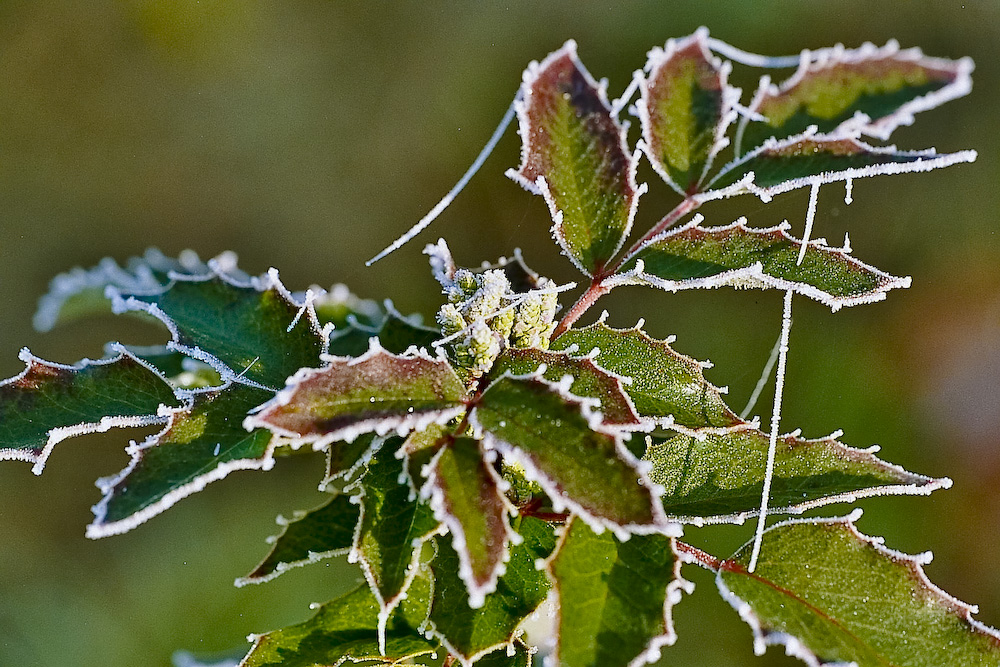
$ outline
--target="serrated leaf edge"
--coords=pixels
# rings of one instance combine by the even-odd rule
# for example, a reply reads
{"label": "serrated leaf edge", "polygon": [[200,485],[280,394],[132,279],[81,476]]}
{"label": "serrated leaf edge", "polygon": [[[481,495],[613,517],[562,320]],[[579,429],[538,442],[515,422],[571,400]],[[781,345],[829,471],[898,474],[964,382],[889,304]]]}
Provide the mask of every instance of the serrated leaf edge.
{"label": "serrated leaf edge", "polygon": [[[663,279],[645,272],[640,259],[632,270],[609,276],[600,285],[608,289],[628,285],[645,285],[673,293],[688,289],[713,289],[721,287],[734,287],[738,289],[776,289],[784,291],[790,290],[826,305],[835,313],[841,308],[877,302],[885,299],[888,291],[899,288],[910,288],[911,277],[895,277],[855,258],[843,249],[826,245],[825,239],[819,238],[807,241],[806,246],[819,251],[829,253],[851,265],[856,269],[874,274],[881,284],[870,292],[849,297],[837,297],[807,283],[788,280],[765,273],[761,261],[746,267],[730,270],[704,278],[692,278],[679,281]],[[675,235],[690,231],[713,233],[735,230],[758,236],[777,234],[794,245],[801,247],[802,241],[786,233],[792,226],[786,221],[771,228],[753,228],[746,226],[747,220],[744,216],[727,225],[718,227],[700,227],[703,217],[699,214],[684,226],[666,231],[652,238],[629,257],[626,261],[651,245]]]}
{"label": "serrated leaf edge", "polygon": [[[934,584],[925,574],[923,566],[929,563],[932,557],[930,553],[911,555],[886,547],[882,538],[866,535],[857,530],[856,523],[862,514],[862,509],[856,509],[846,516],[840,517],[786,520],[771,526],[768,531],[784,526],[802,523],[817,524],[844,524],[855,538],[871,546],[879,553],[896,562],[904,564],[921,584],[944,606],[975,630],[992,638],[1000,645],[1000,632],[973,618],[973,614],[978,613],[978,607],[958,600]],[[740,617],[752,629],[754,654],[759,656],[764,654],[768,645],[784,645],[787,656],[799,658],[810,667],[852,667],[855,663],[823,662],[796,637],[785,632],[766,630],[750,605],[732,592],[724,583],[720,574],[727,569],[728,559],[722,561],[716,575],[716,583],[722,598],[736,610]]]}

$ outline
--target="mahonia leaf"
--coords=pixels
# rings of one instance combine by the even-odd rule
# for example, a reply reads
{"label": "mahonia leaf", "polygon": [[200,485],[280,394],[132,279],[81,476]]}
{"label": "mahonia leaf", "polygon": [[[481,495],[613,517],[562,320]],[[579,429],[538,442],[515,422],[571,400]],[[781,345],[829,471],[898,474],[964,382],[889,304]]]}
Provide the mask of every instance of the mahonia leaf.
{"label": "mahonia leaf", "polygon": [[190,405],[166,411],[168,420],[165,428],[140,444],[132,443],[125,449],[131,458],[129,465],[115,476],[98,480],[97,484],[103,494],[102,500],[94,507],[95,519],[87,528],[87,537],[96,538],[123,533],[165,510],[181,499],[202,490],[209,483],[222,479],[235,470],[270,470],[274,463],[273,452],[275,444],[270,431],[259,429],[248,432],[241,424],[241,417],[271,396],[271,392],[246,385],[232,383],[220,388],[191,392]]}
{"label": "mahonia leaf", "polygon": [[712,190],[698,196],[700,202],[752,192],[766,203],[775,195],[803,187],[886,174],[923,172],[960,163],[971,162],[976,159],[976,151],[964,151],[948,154],[938,154],[933,149],[921,151],[900,151],[895,146],[875,147],[850,136],[806,133],[778,141],[770,139],[757,149],[726,165],[707,186]]}
{"label": "mahonia leaf", "polygon": [[314,286],[311,290],[314,295],[311,302],[318,321],[322,325],[330,324],[337,330],[357,325],[364,326],[372,326],[381,321],[386,315],[385,310],[374,300],[362,299],[352,293],[346,285],[340,284],[335,284],[328,291]]}
{"label": "mahonia leaf", "polygon": [[180,403],[170,386],[161,375],[121,346],[112,345],[111,350],[117,356],[101,361],[84,360],[73,366],[56,364],[39,359],[23,348],[19,358],[27,365],[23,372],[0,383],[0,460],[22,460],[33,464],[33,472],[40,475],[54,447],[64,439],[83,434],[106,431],[114,427],[139,427],[163,423],[162,410]]}
{"label": "mahonia leaf", "polygon": [[482,607],[486,594],[495,591],[497,579],[503,572],[508,553],[508,544],[515,536],[508,522],[508,515],[516,512],[506,500],[503,490],[504,485],[491,464],[484,456],[480,442],[470,437],[449,438],[425,469],[427,482],[421,493],[429,499],[436,519],[446,526],[452,537],[452,545],[460,560],[459,575],[467,585],[470,607]]}
{"label": "mahonia leaf", "polygon": [[150,248],[139,258],[131,258],[123,268],[112,258],[105,258],[95,267],[90,269],[76,268],[58,275],[50,281],[49,291],[40,299],[33,323],[38,331],[48,331],[58,325],[91,315],[112,313],[111,301],[105,293],[109,286],[128,292],[147,293],[161,290],[171,279],[171,275],[202,276],[211,274],[213,269],[243,280],[247,276],[237,268],[236,253],[226,252],[205,263],[191,250],[183,251],[177,259],[166,257],[158,249]]}
{"label": "mahonia leaf", "polygon": [[571,40],[540,63],[532,63],[525,72],[517,107],[522,143],[521,164],[517,171],[509,170],[506,174],[529,191],[544,196],[553,219],[553,233],[564,252],[579,269],[588,275],[598,274],[621,247],[630,230],[639,197],[644,188],[636,187],[635,174],[638,155],[630,155],[623,129],[613,114],[607,99],[605,87],[594,80],[577,58],[575,42]]}
{"label": "mahonia leaf", "polygon": [[319,486],[320,490],[327,490],[329,486],[338,480],[353,480],[356,475],[370,460],[373,455],[389,440],[395,441],[395,435],[388,438],[371,433],[365,433],[348,442],[344,441],[333,442],[325,447],[326,457],[326,474]]}
{"label": "mahonia leaf", "polygon": [[680,577],[680,562],[674,548],[674,539],[663,535],[635,535],[622,542],[609,533],[595,534],[585,522],[573,517],[565,527],[556,551],[547,564],[558,595],[558,644],[556,650],[556,662],[563,667],[624,667],[658,661],[660,647],[673,644],[676,638],[671,615],[672,608],[680,599],[682,591],[691,592],[693,586]]}
{"label": "mahonia leaf", "polygon": [[532,348],[508,348],[497,358],[490,372],[492,377],[499,377],[505,373],[513,375],[527,375],[535,373],[544,365],[542,376],[555,383],[568,375],[574,379],[569,391],[574,395],[597,399],[604,424],[612,424],[620,426],[637,426],[640,422],[631,400],[625,392],[620,378],[600,368],[589,357],[576,357],[564,352],[555,352]]}
{"label": "mahonia leaf", "polygon": [[971,618],[977,610],[944,593],[926,578],[922,566],[929,562],[930,555],[910,556],[884,548],[881,539],[864,536],[853,526],[860,512],[845,518],[787,521],[765,531],[755,571],[747,571],[751,550],[749,543],[718,567],[717,583],[723,596],[753,629],[755,653],[763,654],[768,644],[782,644],[787,652],[812,666],[854,664],[860,667],[939,667],[943,665],[1000,665],[1000,634]]}
{"label": "mahonia leaf", "polygon": [[[642,459],[651,463],[650,479],[664,489],[661,499],[665,510],[672,519],[695,523],[742,522],[758,513],[765,477],[770,435],[754,428],[745,428],[722,434],[707,434],[701,439],[683,434],[664,439],[654,438]],[[853,449],[839,442],[834,435],[818,439],[804,439],[793,434],[777,438],[768,513],[800,513],[811,508],[837,502],[852,502],[863,497],[901,494],[926,495],[937,489],[951,487],[949,478],[936,479],[912,473],[876,458],[872,450]]]}
{"label": "mahonia leaf", "polygon": [[603,320],[580,329],[570,329],[551,342],[552,349],[572,351],[581,356],[591,356],[598,366],[619,377],[629,379],[623,386],[640,416],[661,421],[669,418],[671,427],[683,431],[724,430],[744,423],[726,405],[719,390],[705,380],[702,370],[707,366],[675,352],[670,346],[670,339],[664,341],[653,339],[639,328],[620,330],[608,327]]}
{"label": "mahonia leaf", "polygon": [[277,522],[282,528],[282,533],[267,540],[274,545],[263,561],[250,574],[236,580],[235,585],[239,587],[249,584],[269,581],[290,569],[316,562],[323,559],[348,553],[352,546],[360,514],[359,506],[346,495],[337,494],[321,506],[306,512],[299,512],[290,520],[278,515]]}
{"label": "mahonia leaf", "polygon": [[671,292],[687,289],[731,287],[789,290],[816,300],[835,311],[843,307],[883,300],[890,289],[910,287],[910,279],[893,277],[851,257],[845,249],[828,247],[822,239],[809,241],[803,251],[802,242],[789,235],[787,223],[768,229],[746,228],[744,218],[726,226],[708,228],[700,227],[700,215],[683,227],[668,231],[649,240],[624,263],[618,274],[607,279],[601,284],[609,288],[620,285],[646,285]]}
{"label": "mahonia leaf", "polygon": [[523,467],[528,478],[539,483],[550,498],[557,511],[566,507],[585,518],[597,529],[609,528],[620,533],[664,531],[671,528],[665,519],[643,467],[623,445],[621,433],[603,426],[599,413],[594,412],[594,400],[574,396],[568,392],[568,382],[556,385],[536,376],[522,377],[506,376],[491,384],[478,401],[471,415],[471,422],[484,434],[484,442]]}
{"label": "mahonia leaf", "polygon": [[384,446],[374,454],[356,488],[360,497],[361,515],[349,557],[350,562],[359,562],[380,607],[380,619],[385,620],[405,596],[418,571],[422,544],[430,536],[440,530],[439,524],[429,506],[419,500],[406,471],[404,461],[396,455],[395,447]]}
{"label": "mahonia leaf", "polygon": [[399,355],[386,352],[372,338],[372,347],[363,356],[355,358],[322,356],[326,366],[320,369],[304,368],[288,379],[286,387],[258,413],[246,418],[247,427],[265,427],[282,436],[313,444],[318,449],[337,440],[350,440],[365,432],[384,434],[395,431],[401,434],[437,422],[446,422],[465,410],[465,386],[444,358],[433,358],[421,352]]}
{"label": "mahonia leaf", "polygon": [[417,316],[406,317],[397,312],[390,302],[386,301],[385,315],[366,323],[354,319],[344,326],[336,329],[331,333],[328,352],[333,355],[353,357],[360,356],[368,350],[372,339],[376,338],[383,349],[393,353],[400,354],[412,347],[431,349],[431,344],[441,338],[440,330],[422,326]]}
{"label": "mahonia leaf", "polygon": [[521,520],[518,532],[524,541],[512,547],[505,574],[498,579],[496,591],[486,596],[483,606],[475,609],[470,608],[468,589],[459,575],[461,566],[459,558],[447,538],[437,540],[438,552],[430,564],[434,577],[434,589],[429,620],[429,629],[465,667],[474,663],[478,658],[514,642],[520,625],[545,599],[550,589],[550,584],[545,574],[536,568],[536,561],[547,558],[555,547],[556,539],[554,531],[546,522],[530,517]]}
{"label": "mahonia leaf", "polygon": [[841,46],[803,53],[797,73],[779,86],[772,84],[769,77],[764,77],[750,105],[751,112],[764,118],[764,122],[750,122],[744,130],[744,146],[754,146],[768,136],[785,137],[802,132],[813,125],[821,132],[859,132],[885,140],[899,126],[912,124],[915,113],[930,109],[971,92],[973,64],[969,57],[956,61],[925,56],[916,48],[901,50],[896,42],[892,41],[880,48],[868,43],[857,49],[846,49]]}
{"label": "mahonia leaf", "polygon": [[532,659],[534,654],[534,650],[519,640],[515,640],[512,645],[507,650],[496,650],[484,656],[475,662],[476,667],[532,667]]}
{"label": "mahonia leaf", "polygon": [[[318,612],[308,621],[254,637],[251,649],[239,667],[337,667],[345,663],[384,664],[399,664],[408,659],[433,655],[438,648],[437,643],[429,640],[418,630],[425,621],[433,583],[426,575],[416,578],[407,597],[392,614],[383,628],[379,619],[379,603],[366,585],[320,606]],[[384,628],[384,638],[379,637]]]}
{"label": "mahonia leaf", "polygon": [[319,366],[326,339],[309,301],[298,303],[281,283],[275,270],[245,283],[217,271],[208,276],[178,276],[163,290],[148,294],[126,292],[109,287],[115,312],[144,311],[161,320],[173,336],[170,347],[216,367],[224,379],[270,388],[281,387],[286,378],[301,368]]}
{"label": "mahonia leaf", "polygon": [[658,173],[681,193],[695,193],[717,154],[727,145],[726,130],[736,116],[733,106],[739,100],[740,90],[728,85],[727,78],[730,67],[711,55],[707,45],[708,31],[700,30],[689,37],[679,40],[669,40],[664,49],[656,48],[650,51],[645,69],[648,73],[647,78],[639,78],[641,98],[636,106],[642,127],[643,140],[641,147]]}

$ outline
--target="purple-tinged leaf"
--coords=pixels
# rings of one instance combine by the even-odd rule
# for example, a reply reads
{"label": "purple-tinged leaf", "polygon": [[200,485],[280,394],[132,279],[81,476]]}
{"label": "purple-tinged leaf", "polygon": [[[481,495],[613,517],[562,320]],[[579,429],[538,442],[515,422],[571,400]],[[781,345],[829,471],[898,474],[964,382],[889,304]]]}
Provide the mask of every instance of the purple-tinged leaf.
{"label": "purple-tinged leaf", "polygon": [[120,346],[110,346],[116,357],[98,361],[84,360],[72,367],[39,360],[24,348],[19,357],[27,365],[23,372],[0,383],[0,460],[19,460],[32,463],[34,474],[40,474],[54,447],[62,440],[87,433],[103,432],[115,427],[140,427],[164,423],[163,410],[181,403],[160,373]]}
{"label": "purple-tinged leaf", "polygon": [[672,617],[672,607],[680,600],[682,591],[690,593],[694,587],[682,578],[673,538],[662,535],[635,535],[622,542],[609,533],[596,534],[585,522],[574,516],[566,525],[553,556],[546,563],[558,595],[558,641],[554,663],[564,667],[630,667],[658,661],[661,647],[673,644],[676,638]]}
{"label": "purple-tinged leaf", "polygon": [[752,573],[747,570],[752,544],[745,544],[731,559],[721,562],[716,579],[721,594],[753,629],[755,653],[763,654],[769,644],[784,645],[785,651],[813,667],[854,664],[860,667],[940,667],[945,665],[986,667],[1000,665],[1000,633],[972,619],[977,609],[950,596],[928,580],[922,568],[930,561],[930,554],[911,556],[885,548],[881,539],[864,536],[853,525],[860,511],[847,518],[796,520],[775,525],[764,533],[756,568]]}
{"label": "purple-tinged leaf", "polygon": [[192,392],[189,406],[167,411],[168,422],[165,428],[139,444],[132,443],[125,449],[132,459],[127,467],[115,476],[97,481],[104,498],[94,507],[95,519],[87,528],[87,537],[98,538],[126,532],[167,509],[179,500],[204,489],[207,484],[222,479],[235,470],[268,470],[273,467],[275,442],[270,432],[260,429],[249,432],[242,426],[241,417],[274,394],[246,385],[231,383],[221,388]]}
{"label": "purple-tinged leaf", "polygon": [[801,241],[789,235],[787,223],[768,229],[747,228],[744,218],[724,227],[703,228],[699,216],[688,224],[650,239],[625,262],[619,273],[601,283],[609,288],[621,285],[645,285],[671,292],[689,289],[730,287],[789,290],[823,303],[835,311],[843,307],[883,300],[890,289],[910,287],[910,279],[894,277],[852,258],[845,249],[828,247],[819,239],[808,242],[803,253]]}
{"label": "purple-tinged leaf", "polygon": [[804,187],[879,175],[924,172],[961,163],[973,162],[977,156],[975,151],[964,151],[948,154],[938,154],[933,149],[922,151],[900,151],[895,146],[875,147],[849,136],[806,133],[778,141],[770,139],[757,149],[726,165],[707,186],[711,189],[697,197],[701,202],[748,193],[752,193],[766,203],[777,194]]}
{"label": "purple-tinged leaf", "polygon": [[670,531],[672,527],[665,519],[654,489],[642,467],[622,443],[622,433],[602,425],[599,413],[594,412],[593,400],[570,395],[566,383],[558,386],[539,377],[506,377],[493,382],[478,401],[471,415],[471,421],[483,434],[486,445],[523,466],[528,477],[541,485],[557,509],[568,508],[583,517],[598,530],[609,528],[621,534]]}
{"label": "purple-tinged leaf", "polygon": [[369,352],[358,358],[323,356],[326,366],[320,369],[303,368],[288,380],[286,387],[258,413],[246,418],[247,428],[266,427],[281,436],[312,444],[317,450],[337,440],[350,441],[362,433],[375,432],[380,436],[396,430],[400,435],[436,422],[442,423],[462,413],[465,409],[466,389],[447,361],[441,358],[434,359],[421,352],[404,355],[390,354],[374,343]]}
{"label": "purple-tinged leaf", "polygon": [[549,55],[541,64],[532,63],[525,72],[517,106],[522,144],[521,165],[517,171],[507,171],[510,177],[532,193],[544,195],[554,222],[553,233],[564,252],[579,269],[589,275],[598,274],[621,247],[630,230],[641,190],[634,181],[637,158],[629,153],[623,129],[612,112],[604,86],[593,79],[577,58],[575,42],[569,40],[561,49]]}
{"label": "purple-tinged leaf", "polygon": [[544,365],[543,377],[552,382],[559,382],[564,376],[570,376],[574,379],[569,391],[574,395],[596,399],[605,425],[628,426],[640,426],[640,420],[630,399],[623,388],[622,379],[601,368],[588,357],[573,356],[566,352],[555,352],[532,348],[508,348],[498,357],[491,371],[491,377],[497,378],[506,373],[513,375],[528,375],[536,373]]}
{"label": "purple-tinged leaf", "polygon": [[503,574],[508,556],[508,544],[515,536],[509,525],[507,517],[515,512],[504,496],[503,485],[492,465],[484,455],[479,441],[465,437],[449,438],[426,468],[426,482],[421,494],[428,497],[436,519],[446,526],[452,538],[452,545],[459,557],[459,575],[467,586],[471,608],[482,607],[486,595],[496,590],[497,578]]}
{"label": "purple-tinged leaf", "polygon": [[712,55],[707,46],[708,31],[701,30],[681,40],[669,40],[664,49],[655,48],[650,51],[645,69],[648,75],[640,80],[641,98],[637,105],[643,136],[642,148],[657,172],[681,193],[690,194],[696,192],[717,154],[727,145],[726,130],[736,116],[733,106],[739,99],[740,90],[728,85],[727,78],[730,67]]}
{"label": "purple-tinged leaf", "polygon": [[973,64],[969,58],[955,60],[927,57],[917,48],[901,50],[896,42],[892,41],[880,48],[868,43],[857,49],[846,49],[841,46],[804,53],[797,72],[779,86],[771,83],[769,77],[763,77],[750,106],[751,112],[765,118],[765,122],[752,122],[745,128],[743,146],[752,147],[770,136],[789,137],[815,125],[820,132],[860,132],[886,141],[898,126],[912,124],[916,113],[931,109],[971,92]]}

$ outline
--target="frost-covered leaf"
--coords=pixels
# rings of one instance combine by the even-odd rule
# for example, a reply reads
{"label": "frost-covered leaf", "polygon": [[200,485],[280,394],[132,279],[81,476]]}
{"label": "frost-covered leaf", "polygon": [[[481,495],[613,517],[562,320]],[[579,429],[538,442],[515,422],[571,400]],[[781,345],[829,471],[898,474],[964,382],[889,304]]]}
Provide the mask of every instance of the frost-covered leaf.
{"label": "frost-covered leaf", "polygon": [[499,377],[505,373],[513,375],[523,375],[534,374],[544,363],[545,369],[542,377],[557,383],[568,374],[574,379],[569,391],[573,394],[598,400],[604,423],[626,426],[639,424],[639,418],[619,379],[596,365],[593,360],[585,357],[573,356],[565,352],[555,352],[532,348],[508,348],[496,360],[490,373],[492,377]]}
{"label": "frost-covered leaf", "polygon": [[356,358],[324,356],[325,367],[318,369],[303,368],[288,380],[287,386],[258,413],[247,418],[247,427],[265,427],[282,436],[313,444],[317,449],[337,440],[350,440],[365,432],[387,433],[393,431],[404,433],[431,423],[446,421],[464,411],[465,387],[447,361],[420,353],[401,356],[387,352],[375,344],[364,356]]}
{"label": "frost-covered leaf", "polygon": [[359,562],[385,617],[401,600],[417,574],[422,543],[428,537],[439,530],[439,524],[429,506],[418,499],[416,492],[406,473],[404,461],[391,446],[384,446],[375,453],[356,488],[360,495],[361,517],[349,558],[353,562]]}
{"label": "frost-covered leaf", "polygon": [[675,554],[672,538],[661,535],[636,535],[623,542],[608,532],[596,534],[581,520],[573,518],[566,526],[558,547],[548,564],[559,598],[557,660],[560,667],[623,667],[657,661],[660,647],[672,644],[676,638],[670,611],[680,598],[682,592],[691,586],[680,577],[680,563]]}
{"label": "frost-covered leaf", "polygon": [[431,343],[442,337],[439,330],[423,326],[415,316],[405,317],[399,313],[388,303],[384,314],[368,322],[354,319],[345,325],[334,330],[331,334],[329,344],[329,353],[338,356],[356,357],[364,354],[371,346],[371,339],[376,338],[383,349],[400,355],[411,347],[431,349]]}
{"label": "frost-covered leaf", "polygon": [[733,103],[738,101],[740,91],[726,84],[729,68],[712,55],[707,46],[707,31],[700,30],[690,37],[668,41],[664,49],[655,48],[650,51],[646,66],[647,77],[640,80],[641,99],[636,105],[642,126],[643,148],[657,172],[681,192],[692,193],[704,177],[717,153],[726,145],[725,131],[734,118]]}
{"label": "frost-covered leaf", "polygon": [[708,185],[711,190],[698,197],[703,201],[752,192],[766,203],[775,195],[803,187],[878,175],[923,172],[960,163],[971,162],[976,159],[976,151],[964,151],[948,154],[938,154],[933,149],[922,151],[901,151],[894,146],[876,147],[852,137],[814,134],[807,133],[779,141],[769,140],[757,149],[726,165]]}
{"label": "frost-covered leaf", "polygon": [[730,559],[722,562],[716,579],[721,593],[753,629],[755,653],[762,654],[768,644],[783,644],[786,651],[812,666],[856,664],[860,667],[940,667],[945,665],[986,667],[1000,664],[1000,634],[971,618],[976,609],[947,595],[927,580],[922,568],[929,560],[929,555],[909,556],[884,548],[881,540],[859,534],[851,517],[840,519],[797,520],[776,525],[765,532],[755,572],[747,572],[752,546],[748,543]]}
{"label": "frost-covered leaf", "polygon": [[452,539],[452,545],[460,560],[459,574],[468,587],[470,606],[479,607],[484,603],[484,596],[495,589],[497,578],[503,571],[512,534],[508,521],[508,515],[512,510],[507,502],[502,489],[502,483],[492,465],[485,457],[478,440],[465,437],[451,438],[440,449],[426,469],[427,482],[421,493],[430,497],[430,504],[438,520],[447,527]]}
{"label": "frost-covered leaf", "polygon": [[352,545],[360,514],[358,504],[351,501],[348,495],[337,494],[321,506],[306,512],[297,513],[290,521],[279,515],[277,523],[282,526],[282,532],[269,540],[273,545],[267,556],[252,572],[236,581],[236,586],[269,581],[292,568],[316,562],[322,559],[348,553]]}
{"label": "frost-covered leaf", "polygon": [[172,389],[156,371],[119,346],[112,346],[115,357],[98,361],[84,360],[72,367],[44,361],[23,350],[19,357],[27,365],[23,372],[0,383],[0,460],[11,459],[34,463],[33,472],[40,474],[53,448],[64,439],[87,433],[106,431],[114,427],[141,427],[165,422],[160,409],[180,405]]}
{"label": "frost-covered leaf", "polygon": [[191,250],[183,251],[177,259],[166,257],[158,249],[150,248],[139,258],[131,258],[124,267],[111,258],[105,258],[97,266],[90,269],[76,268],[52,278],[48,293],[40,299],[34,319],[34,327],[40,331],[48,331],[57,325],[91,315],[112,313],[111,301],[105,293],[109,286],[128,292],[147,293],[157,291],[169,283],[172,275],[203,276],[211,274],[214,269],[238,279],[246,279],[246,275],[236,267],[236,255],[228,251],[205,263]]}
{"label": "frost-covered leaf", "polygon": [[790,290],[823,303],[835,311],[843,307],[883,300],[890,289],[908,287],[911,279],[894,277],[857,260],[842,249],[826,246],[821,239],[808,242],[802,254],[802,242],[787,233],[787,224],[767,229],[747,228],[743,219],[723,227],[704,228],[699,225],[700,219],[696,217],[691,223],[653,238],[627,260],[618,274],[604,281],[605,286],[636,284],[645,285],[672,292],[687,289],[724,287]]}
{"label": "frost-covered leaf", "polygon": [[459,576],[460,560],[447,537],[437,540],[438,552],[430,564],[434,577],[434,594],[430,615],[430,626],[435,636],[467,666],[480,656],[509,645],[514,639],[518,627],[546,598],[550,585],[545,573],[536,569],[536,561],[547,558],[555,547],[556,538],[553,530],[547,523],[535,518],[523,518],[518,531],[524,541],[511,548],[511,555],[504,575],[498,580],[496,591],[486,596],[483,606],[471,610],[466,585]]}
{"label": "frost-covered leaf", "polygon": [[[723,434],[710,434],[701,439],[685,435],[653,440],[643,459],[652,463],[650,478],[665,489],[661,500],[668,515],[679,520],[695,522],[740,522],[758,513],[765,475],[770,435],[752,427]],[[924,495],[951,485],[948,479],[935,479],[912,473],[879,459],[869,450],[860,450],[843,445],[833,436],[811,440],[787,434],[777,439],[768,513],[801,512],[810,508],[837,502],[852,502],[861,497],[905,494]]]}
{"label": "frost-covered leaf", "polygon": [[432,582],[425,575],[414,582],[409,595],[389,618],[385,626],[384,645],[380,646],[379,604],[366,584],[319,607],[319,611],[308,621],[254,637],[253,648],[241,663],[240,667],[333,667],[345,664],[399,664],[408,659],[432,655],[438,648],[437,643],[427,639],[418,629],[426,619],[427,603],[431,595]]}
{"label": "frost-covered leaf", "polygon": [[[121,346],[138,359],[159,371],[175,389],[198,389],[223,385],[225,382],[217,370],[210,365],[192,358],[165,345],[155,345],[151,346]],[[112,355],[119,344],[108,345],[108,353]]]}
{"label": "frost-covered leaf", "polygon": [[332,483],[337,480],[352,480],[355,476],[368,462],[373,454],[389,440],[398,446],[398,441],[395,436],[388,437],[378,436],[373,433],[366,433],[350,441],[335,441],[325,447],[326,457],[326,474],[320,485],[320,490],[325,490]]}
{"label": "frost-covered leaf", "polygon": [[233,383],[220,388],[192,393],[190,405],[167,412],[168,421],[165,428],[139,444],[132,443],[125,449],[132,459],[127,467],[115,476],[97,481],[104,498],[94,507],[95,519],[87,529],[88,537],[97,538],[126,532],[168,508],[181,499],[202,490],[207,484],[223,478],[235,470],[269,470],[274,464],[272,434],[260,428],[249,432],[242,426],[242,416],[272,396],[270,392],[246,385]]}
{"label": "frost-covered leaf", "polygon": [[765,122],[752,122],[745,128],[743,145],[751,148],[770,136],[785,137],[802,132],[810,126],[816,126],[820,132],[857,131],[882,139],[888,139],[894,129],[913,122],[915,113],[936,107],[950,100],[966,95],[971,89],[972,60],[965,58],[957,61],[924,56],[918,48],[901,50],[893,40],[880,49],[869,43],[857,49],[846,49],[841,46],[805,53],[795,74],[779,86],[771,83],[765,76],[750,106],[752,112],[766,118]]}
{"label": "frost-covered leaf", "polygon": [[552,342],[551,347],[557,350],[574,350],[575,355],[584,356],[596,354],[594,361],[598,366],[622,378],[630,378],[623,386],[640,416],[658,419],[672,417],[674,427],[688,430],[713,429],[724,429],[743,423],[725,404],[718,389],[706,381],[703,374],[703,365],[674,351],[670,346],[670,340],[655,340],[638,328],[623,330],[612,329],[601,321],[583,328],[568,330]]}
{"label": "frost-covered leaf", "polygon": [[276,389],[283,386],[285,379],[301,368],[319,366],[325,339],[309,302],[298,303],[279,281],[274,270],[265,276],[242,283],[225,274],[218,273],[200,277],[179,277],[161,291],[146,294],[118,291],[114,299],[115,312],[144,311],[162,320],[173,336],[172,348],[217,367],[225,379]]}
{"label": "frost-covered leaf", "polygon": [[352,293],[346,285],[340,284],[335,284],[329,290],[313,287],[312,291],[315,295],[311,301],[317,318],[321,325],[331,324],[336,330],[348,327],[352,325],[372,326],[383,319],[386,315],[385,310],[374,300],[362,299]]}
{"label": "frost-covered leaf", "polygon": [[566,506],[595,525],[621,531],[646,532],[663,528],[666,523],[649,481],[633,456],[622,444],[620,433],[601,426],[599,413],[593,412],[592,399],[582,399],[569,394],[565,387],[553,384],[537,377],[503,377],[492,384],[483,394],[472,413],[471,420],[483,432],[486,444],[523,466],[529,479],[537,481],[549,496],[557,510]]}
{"label": "frost-covered leaf", "polygon": [[553,234],[567,256],[587,275],[597,274],[618,251],[628,234],[641,191],[635,183],[636,156],[630,155],[622,127],[612,113],[604,86],[593,79],[577,58],[575,42],[569,41],[559,50],[549,55],[541,64],[533,63],[526,70],[517,107],[522,141],[521,165],[517,171],[507,171],[510,177],[532,193],[544,195],[554,221]]}
{"label": "frost-covered leaf", "polygon": [[534,654],[532,650],[526,645],[520,641],[515,640],[513,644],[513,652],[509,647],[505,650],[496,650],[482,657],[475,663],[477,667],[532,667],[532,658]]}

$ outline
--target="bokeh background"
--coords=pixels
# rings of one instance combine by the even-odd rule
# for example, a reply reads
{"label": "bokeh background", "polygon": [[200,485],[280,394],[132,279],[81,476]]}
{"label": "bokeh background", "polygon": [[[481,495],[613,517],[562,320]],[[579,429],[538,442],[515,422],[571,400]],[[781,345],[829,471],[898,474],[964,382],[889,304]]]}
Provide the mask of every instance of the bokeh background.
{"label": "bokeh background", "polygon": [[[847,229],[858,257],[915,282],[883,303],[834,313],[801,298],[796,301],[784,426],[816,438],[840,427],[854,446],[882,445],[884,458],[920,472],[953,477],[955,486],[930,498],[870,499],[859,527],[906,552],[934,551],[931,578],[958,598],[982,605],[981,620],[1000,626],[1000,234],[1000,146],[998,141],[1000,5],[993,0],[873,3],[867,0],[720,2],[346,3],[321,1],[95,0],[86,3],[4,0],[0,8],[0,367],[3,378],[21,371],[20,346],[60,363],[100,355],[104,341],[156,342],[163,332],[108,318],[41,335],[29,328],[35,302],[55,273],[109,256],[122,260],[155,245],[169,254],[191,247],[205,257],[233,248],[251,273],[276,266],[291,289],[346,282],[364,297],[391,297],[402,312],[434,313],[440,299],[419,248],[444,235],[461,263],[475,264],[522,247],[530,264],[562,283],[577,277],[550,241],[544,204],[501,175],[518,161],[518,142],[512,130],[476,179],[428,234],[370,270],[362,263],[420,217],[458,178],[488,137],[518,87],[523,66],[575,37],[585,64],[618,94],[651,47],[705,25],[718,37],[749,50],[778,56],[841,42],[849,46],[895,39],[933,55],[976,58],[973,95],[928,113],[893,137],[903,148],[978,149],[979,161],[927,175],[896,176],[855,183],[853,205],[844,206],[842,185],[822,189],[816,232],[838,243]],[[73,439],[59,447],[41,478],[16,461],[0,466],[0,665],[167,666],[175,649],[211,654],[245,646],[245,635],[305,619],[310,602],[327,600],[359,580],[357,570],[340,562],[293,571],[262,587],[235,589],[230,583],[258,563],[276,516],[319,504],[320,456],[282,460],[272,473],[237,473],[124,536],[88,542],[83,533],[98,495],[93,480],[125,466],[124,445],[136,432]],[[781,294],[726,291],[669,295],[634,290],[606,299],[613,325],[630,325],[641,315],[654,335],[677,334],[679,351],[716,363],[708,378],[730,388],[734,407],[745,403],[778,333]],[[689,569],[698,591],[675,610],[680,638],[662,665],[800,665],[774,647],[762,658],[752,656],[750,631],[718,597],[708,574]],[[759,225],[802,222],[807,192],[785,194],[766,208],[750,196],[704,208],[708,223],[723,224],[743,214]],[[693,542],[724,554],[751,537],[750,525],[689,532]],[[639,177],[650,182],[636,225],[649,225],[672,205],[671,195],[646,166]]]}

